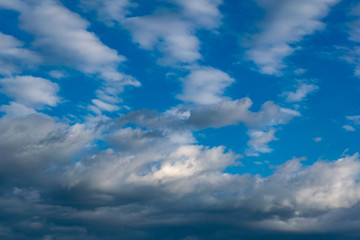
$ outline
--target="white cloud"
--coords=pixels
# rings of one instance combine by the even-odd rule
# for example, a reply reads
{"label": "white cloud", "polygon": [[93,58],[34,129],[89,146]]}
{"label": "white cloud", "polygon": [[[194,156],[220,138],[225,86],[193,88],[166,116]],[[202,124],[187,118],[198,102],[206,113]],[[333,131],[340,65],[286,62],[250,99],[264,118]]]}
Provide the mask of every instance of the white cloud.
{"label": "white cloud", "polygon": [[246,151],[246,155],[251,156],[259,156],[259,153],[267,153],[272,152],[272,150],[268,145],[271,141],[278,140],[275,136],[275,129],[271,129],[267,131],[255,130],[249,130],[248,133],[250,139],[247,143],[249,147]]}
{"label": "white cloud", "polygon": [[54,78],[59,79],[64,78],[66,75],[63,71],[53,70],[49,72],[49,75]]}
{"label": "white cloud", "polygon": [[258,67],[260,72],[265,74],[276,75],[281,74],[281,70],[287,66],[283,61],[284,58],[292,54],[296,49],[293,44],[300,42],[304,36],[312,34],[316,31],[324,28],[324,24],[321,20],[329,11],[331,7],[340,0],[322,0],[318,1],[306,0],[302,1],[292,0],[273,0],[269,1],[263,0],[256,1],[266,10],[267,14],[261,25],[262,27],[260,33],[254,35],[250,44],[250,48],[246,53],[247,57],[254,62]]}
{"label": "white cloud", "polygon": [[141,47],[148,50],[152,50],[156,49],[161,52],[165,56],[158,62],[165,65],[171,65],[179,63],[193,63],[201,58],[200,49],[200,43],[195,34],[198,29],[213,29],[219,26],[222,15],[217,8],[222,1],[213,0],[189,1],[180,1],[174,0],[173,2],[180,6],[180,9],[173,10],[173,9],[160,7],[153,15],[147,15],[143,16],[126,18],[123,22],[124,26],[129,29],[135,42],[139,43]]}
{"label": "white cloud", "polygon": [[357,125],[360,125],[360,115],[356,115],[352,116],[347,116],[346,119],[351,121],[352,122]]}
{"label": "white cloud", "polygon": [[17,4],[12,6],[3,1],[0,2],[0,7],[10,8],[20,13],[19,19],[21,28],[34,35],[35,39],[31,44],[36,48],[45,56],[50,63],[65,65],[79,70],[88,74],[97,74],[102,78],[110,81],[124,81],[122,84],[132,84],[136,85],[139,83],[134,80],[130,82],[126,79],[124,80],[124,75],[117,70],[117,66],[126,59],[115,50],[104,45],[94,33],[86,31],[90,24],[79,15],[69,10],[56,0],[42,0],[40,1],[17,1]]}
{"label": "white cloud", "polygon": [[357,130],[353,127],[349,125],[344,125],[343,128],[347,131],[354,131]]}
{"label": "white cloud", "polygon": [[118,109],[120,108],[115,105],[109,104],[97,99],[93,99],[92,102],[97,108],[103,111],[114,112],[112,111],[120,110]]}
{"label": "white cloud", "polygon": [[33,108],[30,108],[18,103],[14,102],[10,102],[10,104],[8,105],[4,105],[0,106],[0,111],[6,113],[6,115],[11,116],[25,116],[33,114],[37,113],[36,112]]}
{"label": "white cloud", "polygon": [[114,22],[121,22],[129,12],[128,8],[134,5],[131,1],[127,0],[81,0],[81,7],[85,9],[86,9],[96,10],[98,14],[99,20],[100,20],[110,25],[114,24]]}
{"label": "white cloud", "polygon": [[20,41],[12,36],[4,34],[0,32],[0,75],[8,76],[12,74],[21,72],[22,68],[26,66],[27,67],[40,63],[41,59],[39,55],[34,52],[23,47],[24,44]]}
{"label": "white cloud", "polygon": [[318,88],[319,87],[313,84],[301,83],[300,84],[296,90],[295,92],[285,92],[282,94],[286,97],[286,101],[289,102],[299,102],[304,100],[307,96],[309,94],[317,90]]}
{"label": "white cloud", "polygon": [[223,94],[225,90],[234,80],[227,74],[219,70],[213,68],[207,67],[202,67],[198,68],[192,69],[190,74],[181,80],[183,83],[183,93],[177,96],[180,99],[187,102],[198,104],[212,104],[220,102],[224,99]]}
{"label": "white cloud", "polygon": [[200,0],[196,1],[188,0],[172,0],[183,7],[183,11],[184,15],[201,25],[205,27],[210,29],[218,27],[221,23],[222,15],[218,8],[223,2],[222,0]]}
{"label": "white cloud", "polygon": [[193,62],[201,58],[199,51],[200,47],[199,41],[194,34],[194,30],[190,23],[182,20],[172,14],[155,14],[157,15],[152,15],[140,17],[135,17],[129,18],[124,21],[125,27],[129,29],[135,42],[139,43],[142,48],[149,50],[153,50],[156,48],[164,53],[165,57],[161,61],[162,64],[169,65],[179,62]]}
{"label": "white cloud", "polygon": [[[171,141],[170,133],[154,129],[126,128],[114,128],[112,120],[103,124],[110,127],[98,139],[105,141],[107,148],[100,148],[87,152],[85,145],[94,140],[94,130],[87,129],[84,125],[78,124],[71,126],[56,122],[50,117],[35,114],[25,117],[0,117],[0,150],[2,157],[0,172],[2,177],[10,176],[16,182],[22,181],[22,187],[14,186],[0,198],[3,206],[10,209],[21,206],[24,211],[12,211],[8,226],[16,229],[18,221],[13,221],[14,217],[33,220],[28,226],[39,226],[40,221],[46,230],[50,221],[52,232],[56,230],[51,219],[68,221],[70,219],[82,226],[81,232],[85,234],[94,226],[107,226],[110,221],[113,228],[126,227],[142,229],[147,226],[177,225],[201,223],[212,217],[212,223],[220,223],[238,228],[249,225],[258,229],[266,229],[297,232],[336,231],[347,229],[358,230],[358,212],[356,205],[360,200],[360,162],[357,155],[344,157],[335,161],[317,161],[312,164],[302,164],[303,158],[295,158],[274,168],[274,173],[266,177],[224,173],[224,169],[234,164],[239,156],[221,146],[211,148],[200,145]],[[254,131],[260,145],[265,144],[274,137],[274,131],[261,133]],[[71,161],[75,156],[79,157],[76,163]],[[6,185],[13,183],[7,179]],[[80,155],[73,155],[80,151]]]}
{"label": "white cloud", "polygon": [[320,137],[316,137],[312,139],[316,142],[321,142],[322,140],[322,138]]}
{"label": "white cloud", "polygon": [[29,107],[40,108],[47,105],[53,107],[57,105],[60,101],[60,99],[57,95],[59,88],[57,84],[45,79],[37,77],[29,76],[16,76],[16,77],[0,79],[0,83],[1,87],[0,91],[5,94],[12,98],[17,102]]}
{"label": "white cloud", "polygon": [[[354,125],[360,125],[360,115],[355,115],[353,116],[346,116],[346,119],[352,123]],[[348,124],[346,124],[342,127],[347,131],[356,131],[356,129],[352,126]]]}

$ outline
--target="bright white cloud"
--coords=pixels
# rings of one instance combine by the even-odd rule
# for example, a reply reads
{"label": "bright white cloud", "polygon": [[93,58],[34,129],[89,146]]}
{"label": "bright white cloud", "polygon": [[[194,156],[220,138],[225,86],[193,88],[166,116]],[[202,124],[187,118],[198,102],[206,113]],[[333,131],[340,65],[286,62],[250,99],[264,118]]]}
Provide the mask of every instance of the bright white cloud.
{"label": "bright white cloud", "polygon": [[261,25],[262,27],[260,33],[254,35],[250,44],[250,48],[246,53],[247,57],[255,63],[258,67],[260,72],[265,74],[276,75],[281,74],[281,70],[287,66],[283,61],[284,58],[292,54],[296,49],[293,44],[300,42],[304,36],[312,34],[316,31],[323,29],[325,25],[320,20],[329,13],[330,8],[340,0],[322,0],[318,1],[306,0],[302,1],[292,0],[257,0],[258,4],[266,10],[267,14]]}
{"label": "bright white cloud", "polygon": [[225,90],[234,80],[227,74],[219,70],[213,68],[207,67],[202,67],[198,68],[192,69],[190,74],[181,80],[183,84],[183,93],[177,96],[178,98],[186,102],[198,104],[212,104],[220,102],[224,99],[223,94]]}
{"label": "bright white cloud", "polygon": [[29,107],[40,108],[44,106],[50,106],[54,107],[60,102],[60,98],[57,95],[59,88],[57,84],[45,79],[37,77],[29,76],[15,76],[17,77],[6,78],[0,79],[0,91],[5,94],[12,98],[17,102]]}

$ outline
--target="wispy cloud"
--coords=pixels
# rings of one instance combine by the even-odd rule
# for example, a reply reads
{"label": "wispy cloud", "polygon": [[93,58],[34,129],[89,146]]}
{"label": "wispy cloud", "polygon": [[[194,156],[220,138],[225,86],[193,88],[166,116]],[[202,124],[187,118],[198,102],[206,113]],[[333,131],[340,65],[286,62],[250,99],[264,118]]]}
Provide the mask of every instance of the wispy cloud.
{"label": "wispy cloud", "polygon": [[315,31],[323,29],[326,25],[320,20],[329,13],[330,8],[340,0],[331,0],[313,1],[309,0],[301,1],[292,0],[288,1],[273,1],[257,0],[257,3],[266,10],[266,15],[260,26],[261,28],[259,33],[254,35],[250,44],[250,49],[246,52],[246,56],[256,64],[261,73],[273,75],[280,75],[282,70],[288,65],[283,61],[286,57],[291,55],[297,48],[296,44],[302,40],[304,36],[313,34]]}

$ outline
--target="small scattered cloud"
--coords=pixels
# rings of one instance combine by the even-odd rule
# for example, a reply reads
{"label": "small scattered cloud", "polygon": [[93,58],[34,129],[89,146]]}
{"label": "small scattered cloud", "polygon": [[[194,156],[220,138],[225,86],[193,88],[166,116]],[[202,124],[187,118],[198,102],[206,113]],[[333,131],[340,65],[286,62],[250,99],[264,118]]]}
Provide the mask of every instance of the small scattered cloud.
{"label": "small scattered cloud", "polygon": [[302,83],[300,83],[296,90],[294,91],[295,92],[287,91],[282,94],[286,97],[286,101],[289,102],[293,103],[296,102],[300,102],[304,100],[307,96],[308,95],[312,93],[318,89],[318,86],[314,84]]}
{"label": "small scattered cloud", "polygon": [[323,139],[320,137],[316,137],[312,139],[316,142],[321,142]]}
{"label": "small scattered cloud", "polygon": [[354,131],[357,130],[353,127],[349,125],[344,125],[343,128],[347,131]]}

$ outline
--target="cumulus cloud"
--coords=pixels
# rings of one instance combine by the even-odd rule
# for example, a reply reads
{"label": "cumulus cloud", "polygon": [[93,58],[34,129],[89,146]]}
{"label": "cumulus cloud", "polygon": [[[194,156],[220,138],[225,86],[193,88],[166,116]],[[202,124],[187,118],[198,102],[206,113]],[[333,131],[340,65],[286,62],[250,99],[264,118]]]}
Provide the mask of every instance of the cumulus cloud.
{"label": "cumulus cloud", "polygon": [[15,76],[17,77],[6,78],[0,79],[0,91],[5,94],[12,98],[17,102],[29,107],[40,108],[44,106],[50,106],[54,107],[60,102],[60,98],[57,95],[59,88],[57,84],[45,79],[37,77],[29,76]]}
{"label": "cumulus cloud", "polygon": [[[303,164],[304,158],[295,158],[276,167],[273,174],[267,177],[226,173],[223,170],[234,163],[239,156],[220,146],[211,148],[195,144],[185,144],[170,140],[170,135],[164,132],[129,127],[107,132],[101,137],[108,144],[106,149],[99,148],[95,151],[81,156],[75,164],[68,158],[92,137],[83,126],[66,126],[55,122],[48,117],[32,115],[25,122],[20,119],[2,119],[0,123],[1,139],[8,139],[0,142],[0,150],[7,153],[2,160],[1,177],[7,176],[11,164],[22,162],[18,167],[12,167],[12,187],[3,188],[0,200],[4,207],[0,212],[1,217],[9,217],[7,222],[8,230],[0,233],[6,236],[13,236],[19,227],[17,219],[24,219],[20,234],[32,230],[38,236],[52,236],[69,239],[74,236],[79,239],[113,239],[108,235],[142,239],[156,238],[161,239],[169,235],[151,230],[165,225],[169,227],[184,226],[179,232],[179,240],[190,235],[204,239],[200,230],[208,231],[210,224],[220,224],[226,227],[223,234],[230,234],[228,238],[241,238],[248,227],[256,227],[258,231],[271,230],[298,232],[333,232],[357,229],[360,194],[359,176],[360,172],[360,161],[357,155],[344,157],[334,161],[317,161],[312,164]],[[348,215],[353,212],[347,223],[343,223],[344,215]],[[195,225],[199,226],[197,231],[186,226]],[[206,239],[218,239],[210,234]],[[233,229],[235,233],[229,233],[227,228]],[[9,187],[10,178],[5,181]],[[22,174],[30,170],[32,174]],[[19,187],[19,179],[24,179]],[[20,206],[23,211],[15,211]],[[59,165],[49,169],[55,163]]]}
{"label": "cumulus cloud", "polygon": [[223,100],[223,95],[225,88],[235,81],[227,74],[219,70],[213,68],[207,67],[194,68],[189,75],[182,79],[183,86],[183,90],[182,94],[178,95],[178,98],[186,102],[198,104],[212,104],[217,103]]}
{"label": "cumulus cloud", "polygon": [[261,72],[265,74],[276,75],[281,74],[281,70],[287,66],[283,60],[297,49],[294,45],[302,40],[304,36],[313,34],[315,31],[323,29],[325,25],[321,20],[329,11],[331,7],[340,0],[329,0],[313,1],[309,0],[303,1],[289,0],[273,1],[257,0],[258,4],[266,10],[267,14],[261,25],[261,29],[259,33],[254,35],[250,44],[250,48],[246,53],[247,57],[255,63]]}

